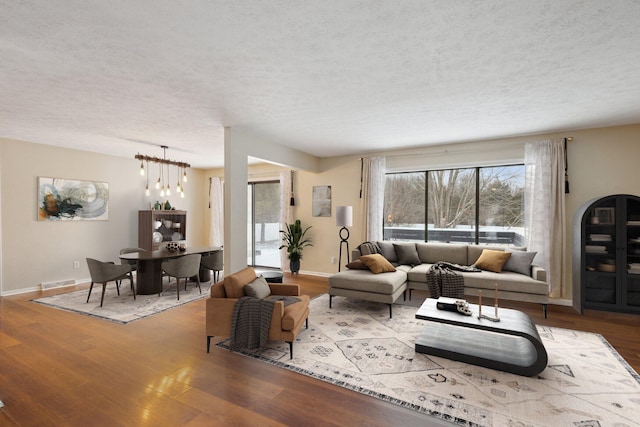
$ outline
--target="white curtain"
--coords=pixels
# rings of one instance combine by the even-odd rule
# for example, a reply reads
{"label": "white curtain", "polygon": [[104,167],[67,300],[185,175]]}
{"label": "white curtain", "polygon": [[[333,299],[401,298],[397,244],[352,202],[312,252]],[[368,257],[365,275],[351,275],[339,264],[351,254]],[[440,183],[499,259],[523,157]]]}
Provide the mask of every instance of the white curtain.
{"label": "white curtain", "polygon": [[362,158],[362,168],[361,199],[363,216],[361,221],[363,233],[365,237],[365,241],[376,241],[383,240],[383,221],[384,199],[386,161],[385,157]]}
{"label": "white curtain", "polygon": [[525,143],[525,232],[528,250],[539,252],[534,261],[546,270],[551,297],[562,297],[562,284],[565,261],[565,197],[564,193],[565,185],[564,177],[565,159],[564,141],[560,139]]}
{"label": "white curtain", "polygon": [[223,184],[219,177],[210,177],[209,202],[209,218],[210,222],[209,241],[209,245],[214,246],[223,246],[224,242],[224,233]]}
{"label": "white curtain", "polygon": [[[293,171],[284,171],[280,173],[280,230],[284,230],[287,224],[293,223],[293,207],[291,203],[292,198],[295,202],[294,196],[292,193],[292,179]],[[280,253],[281,265],[281,269],[289,268],[289,262],[286,250],[281,250]]]}

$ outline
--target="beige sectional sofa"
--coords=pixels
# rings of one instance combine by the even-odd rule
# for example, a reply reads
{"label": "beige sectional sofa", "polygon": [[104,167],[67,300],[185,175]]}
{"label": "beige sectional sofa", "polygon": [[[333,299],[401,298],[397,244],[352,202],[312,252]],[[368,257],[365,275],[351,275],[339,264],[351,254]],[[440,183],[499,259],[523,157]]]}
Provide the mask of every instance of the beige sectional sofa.
{"label": "beige sectional sofa", "polygon": [[[376,243],[382,255],[397,268],[395,272],[375,274],[368,270],[348,268],[329,277],[329,296],[342,296],[387,303],[391,305],[405,290],[409,289],[409,299],[413,289],[427,290],[427,272],[432,264],[441,261],[467,266],[474,265],[485,249],[512,252],[513,262],[505,264],[502,271],[458,272],[464,279],[464,295],[477,296],[480,289],[484,295],[492,298],[497,283],[499,299],[533,302],[542,304],[545,319],[547,315],[548,287],[545,270],[538,266],[528,263],[524,254],[532,258],[532,253],[526,251],[522,248],[509,248],[501,246],[426,242],[417,243],[382,241]],[[367,255],[356,248],[352,253],[352,259],[357,260],[362,255]],[[368,252],[369,245],[360,245],[364,252]]]}

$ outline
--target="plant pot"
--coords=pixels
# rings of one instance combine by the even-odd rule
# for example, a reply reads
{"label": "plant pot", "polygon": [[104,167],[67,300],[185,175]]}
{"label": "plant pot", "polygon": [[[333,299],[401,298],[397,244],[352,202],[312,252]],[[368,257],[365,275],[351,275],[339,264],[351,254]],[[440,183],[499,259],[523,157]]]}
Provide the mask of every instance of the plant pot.
{"label": "plant pot", "polygon": [[298,273],[300,268],[300,261],[290,261],[290,269],[292,273]]}

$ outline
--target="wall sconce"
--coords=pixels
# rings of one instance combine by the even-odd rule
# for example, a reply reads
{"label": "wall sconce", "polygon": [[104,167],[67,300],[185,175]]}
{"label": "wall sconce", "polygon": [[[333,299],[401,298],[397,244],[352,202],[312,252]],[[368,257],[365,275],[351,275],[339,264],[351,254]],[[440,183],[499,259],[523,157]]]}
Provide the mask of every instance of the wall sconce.
{"label": "wall sconce", "polygon": [[349,233],[348,227],[352,226],[352,206],[337,206],[336,211],[336,226],[341,227],[339,234],[341,240],[340,243],[338,265],[338,271],[342,270],[341,269],[342,247],[344,243],[346,246],[347,259],[347,263],[351,262],[350,261],[349,247],[348,243]]}

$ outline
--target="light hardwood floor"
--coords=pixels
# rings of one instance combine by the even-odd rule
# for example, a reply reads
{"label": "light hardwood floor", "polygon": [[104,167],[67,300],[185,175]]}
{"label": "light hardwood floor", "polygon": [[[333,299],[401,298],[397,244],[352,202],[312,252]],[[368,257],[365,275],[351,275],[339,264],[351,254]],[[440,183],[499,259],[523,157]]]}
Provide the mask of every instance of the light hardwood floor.
{"label": "light hardwood floor", "polygon": [[[125,325],[66,312],[30,302],[34,298],[44,296],[42,292],[0,298],[0,398],[6,406],[0,409],[0,426],[197,426],[238,425],[349,426],[430,425],[428,417],[388,403],[212,346],[211,353],[206,354],[204,328],[204,300],[187,304],[160,314]],[[505,306],[525,311],[539,324],[601,333],[636,370],[640,372],[640,316],[590,311],[581,316],[568,307],[549,306],[549,319],[543,319],[540,305],[502,301]],[[304,293],[313,296],[327,292],[327,278],[285,275],[285,282],[300,283]]]}

